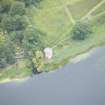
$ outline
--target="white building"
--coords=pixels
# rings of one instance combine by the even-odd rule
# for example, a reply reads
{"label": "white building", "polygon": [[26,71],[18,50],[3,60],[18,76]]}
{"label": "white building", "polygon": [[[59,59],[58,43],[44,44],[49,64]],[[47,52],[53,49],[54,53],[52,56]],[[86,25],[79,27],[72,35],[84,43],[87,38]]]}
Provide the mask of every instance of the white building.
{"label": "white building", "polygon": [[45,58],[50,59],[53,57],[53,49],[51,48],[45,48],[44,50]]}

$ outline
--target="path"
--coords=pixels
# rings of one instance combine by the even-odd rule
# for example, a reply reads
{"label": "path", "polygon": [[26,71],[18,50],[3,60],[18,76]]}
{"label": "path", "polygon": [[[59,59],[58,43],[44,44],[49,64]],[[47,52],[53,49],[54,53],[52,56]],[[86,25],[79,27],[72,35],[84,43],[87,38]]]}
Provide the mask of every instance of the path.
{"label": "path", "polygon": [[105,0],[103,0],[94,7],[84,16],[83,16],[81,20],[85,20],[83,19],[90,17],[91,14],[97,9],[104,3],[105,3]]}
{"label": "path", "polygon": [[[76,22],[72,15],[72,14],[68,8],[68,5],[71,3],[66,3],[66,4],[59,6],[57,6],[51,9],[60,8],[64,8],[66,13],[70,20],[70,23],[71,21],[74,26]],[[84,20],[85,18],[89,18],[92,13],[97,9],[104,3],[105,3],[105,0],[102,0],[102,1],[92,8],[86,15],[81,18],[81,20]],[[61,42],[67,40],[68,38],[68,37],[64,39],[62,39],[58,41],[54,44],[53,43],[53,48],[57,47]],[[103,15],[105,12],[105,11],[95,16],[91,16],[93,17],[91,19],[95,18],[95,17]],[[68,32],[67,30],[66,35]],[[64,32],[63,36],[65,34]],[[70,30],[69,29],[69,31],[70,31]]]}
{"label": "path", "polygon": [[66,13],[73,25],[75,25],[75,23],[76,23],[74,18],[73,18],[72,14],[69,9],[67,5],[65,8],[65,11]]}

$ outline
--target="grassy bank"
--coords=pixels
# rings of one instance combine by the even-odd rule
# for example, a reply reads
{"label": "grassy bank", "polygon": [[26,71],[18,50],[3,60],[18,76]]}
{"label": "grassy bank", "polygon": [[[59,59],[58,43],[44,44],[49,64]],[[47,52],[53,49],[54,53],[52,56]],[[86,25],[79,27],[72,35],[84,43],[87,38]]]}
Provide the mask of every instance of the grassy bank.
{"label": "grassy bank", "polygon": [[32,73],[32,71],[28,68],[25,60],[22,60],[17,63],[19,64],[16,64],[9,66],[6,68],[4,69],[6,70],[2,69],[0,71],[0,83],[7,82],[5,81],[10,81],[22,79],[22,80],[28,76],[30,76]]}

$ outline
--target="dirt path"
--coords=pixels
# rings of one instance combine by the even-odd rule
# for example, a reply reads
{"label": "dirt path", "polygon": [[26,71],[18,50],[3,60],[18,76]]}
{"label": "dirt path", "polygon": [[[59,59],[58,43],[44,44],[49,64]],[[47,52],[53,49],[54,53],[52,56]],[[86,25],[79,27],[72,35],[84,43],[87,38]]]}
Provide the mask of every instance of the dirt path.
{"label": "dirt path", "polygon": [[103,0],[94,7],[84,16],[83,16],[81,20],[85,20],[83,19],[90,17],[91,14],[97,9],[104,3],[105,3],[105,0]]}
{"label": "dirt path", "polygon": [[64,8],[66,13],[70,20],[70,23],[71,21],[74,26],[75,24],[76,23],[74,18],[73,18],[72,14],[68,8],[68,6],[64,6],[66,7]]}

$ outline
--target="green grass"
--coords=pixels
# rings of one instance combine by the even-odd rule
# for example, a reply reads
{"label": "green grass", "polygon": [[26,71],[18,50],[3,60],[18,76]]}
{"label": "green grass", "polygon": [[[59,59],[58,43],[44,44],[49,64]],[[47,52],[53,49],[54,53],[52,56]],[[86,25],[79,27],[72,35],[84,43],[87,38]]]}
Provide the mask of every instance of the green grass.
{"label": "green grass", "polygon": [[[32,19],[32,23],[36,25],[38,29],[39,29],[45,33],[46,33],[46,35],[43,40],[44,40],[47,46],[51,46],[52,47],[55,43],[55,42],[59,41],[59,40],[64,38],[67,37],[67,31],[71,29],[73,25],[65,10],[65,7],[67,7],[70,11],[73,16],[74,20],[78,20],[80,19],[89,12],[92,8],[98,4],[101,0],[94,0],[96,1],[92,0],[55,0],[51,1],[47,0],[44,0],[42,4],[42,8],[34,11],[34,13],[32,17],[33,17]],[[95,10],[98,11],[98,10],[99,9]]]}
{"label": "green grass", "polygon": [[1,70],[0,71],[0,81],[3,81],[5,79],[16,79],[14,78],[19,79],[20,78],[21,79],[28,76],[32,74],[31,70],[26,66],[26,61],[25,60],[21,60],[16,67],[16,64],[12,65],[13,66],[9,66],[4,70],[5,69]]}
{"label": "green grass", "polygon": [[36,12],[35,15],[33,17],[34,19],[32,20],[36,20],[35,23],[36,24],[38,29],[42,30],[43,32],[47,34],[47,35],[44,40],[46,41],[47,45],[51,45],[49,44],[54,42],[56,41],[54,40],[60,38],[58,37],[63,35],[62,34],[66,32],[68,28],[69,28],[73,25],[72,24],[65,12],[64,9],[58,8],[57,10],[53,11],[47,11],[47,12],[42,9],[42,11],[38,12],[36,16]]}
{"label": "green grass", "polygon": [[77,20],[81,19],[81,17],[82,17],[88,13],[92,8],[98,4],[101,0],[83,0],[81,1],[76,3],[72,5],[69,5],[69,8],[72,13],[73,17]]}
{"label": "green grass", "polygon": [[100,30],[96,27],[93,29],[97,30],[96,34],[92,34],[89,39],[86,40],[82,42],[75,42],[68,40],[68,44],[67,45],[67,41],[62,43],[63,44],[65,43],[64,47],[60,48],[62,49],[58,49],[56,48],[54,52],[55,52],[54,58],[50,61],[46,65],[48,71],[51,70],[53,70],[59,67],[63,67],[61,66],[69,62],[71,58],[75,57],[75,56],[85,52],[89,50],[89,49],[100,45],[105,44],[105,34],[104,34],[105,32],[104,27],[101,27],[101,30]]}
{"label": "green grass", "polygon": [[95,11],[92,13],[92,15],[96,15],[101,13],[105,11],[105,3]]}

